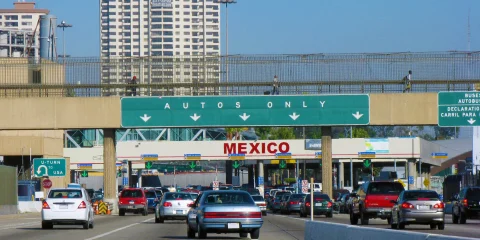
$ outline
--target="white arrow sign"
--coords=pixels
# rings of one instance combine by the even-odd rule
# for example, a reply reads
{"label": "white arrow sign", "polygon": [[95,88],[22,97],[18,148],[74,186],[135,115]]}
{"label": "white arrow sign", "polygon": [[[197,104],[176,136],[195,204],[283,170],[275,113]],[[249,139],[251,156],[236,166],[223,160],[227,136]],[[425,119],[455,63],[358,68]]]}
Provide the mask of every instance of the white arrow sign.
{"label": "white arrow sign", "polygon": [[295,121],[299,116],[300,118],[300,115],[296,115],[295,111],[293,114],[294,115],[288,115]]}
{"label": "white arrow sign", "polygon": [[360,114],[358,110],[357,112],[352,114],[357,120],[361,118],[363,115],[364,114]]}
{"label": "white arrow sign", "polygon": [[477,121],[472,118],[468,119],[470,120],[467,120],[471,125],[475,123]]}
{"label": "white arrow sign", "polygon": [[240,118],[245,121],[250,117],[250,115],[246,115],[246,113],[243,113],[243,115],[239,115]]}
{"label": "white arrow sign", "polygon": [[43,168],[45,169],[45,174],[43,175],[48,175],[48,168],[44,165],[40,165],[37,170],[37,175],[40,175],[41,171],[40,169]]}
{"label": "white arrow sign", "polygon": [[193,119],[192,120],[196,121],[202,116],[198,116],[195,112],[193,116],[189,116]]}
{"label": "white arrow sign", "polygon": [[146,122],[152,117],[147,115],[147,114],[143,114],[145,115],[139,117],[145,122]]}

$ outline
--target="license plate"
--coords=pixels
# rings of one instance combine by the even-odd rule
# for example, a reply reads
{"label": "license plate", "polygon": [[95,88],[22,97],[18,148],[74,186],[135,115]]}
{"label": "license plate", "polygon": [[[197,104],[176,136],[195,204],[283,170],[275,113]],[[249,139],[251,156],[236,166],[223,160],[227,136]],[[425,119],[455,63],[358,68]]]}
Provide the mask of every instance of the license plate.
{"label": "license plate", "polygon": [[322,206],[322,203],[315,203],[315,206]]}
{"label": "license plate", "polygon": [[176,210],[176,214],[183,214],[183,210]]}
{"label": "license plate", "polygon": [[421,210],[428,210],[431,208],[428,206],[418,206],[418,209]]}
{"label": "license plate", "polygon": [[59,205],[59,209],[68,209],[68,205],[62,204],[64,205]]}
{"label": "license plate", "polygon": [[383,212],[391,212],[391,209],[389,208],[385,208],[384,207]]}
{"label": "license plate", "polygon": [[127,206],[128,209],[133,209],[133,206]]}
{"label": "license plate", "polygon": [[228,229],[239,229],[240,228],[240,224],[238,223],[228,223],[227,225]]}
{"label": "license plate", "polygon": [[130,201],[129,204],[134,204],[134,201]]}

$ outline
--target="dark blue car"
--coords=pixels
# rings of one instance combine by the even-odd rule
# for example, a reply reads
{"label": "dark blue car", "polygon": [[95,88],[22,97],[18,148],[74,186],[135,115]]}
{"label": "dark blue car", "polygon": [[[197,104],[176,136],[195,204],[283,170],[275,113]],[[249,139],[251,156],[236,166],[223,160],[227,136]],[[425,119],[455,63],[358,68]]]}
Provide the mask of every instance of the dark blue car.
{"label": "dark blue car", "polygon": [[154,212],[157,204],[158,204],[159,200],[159,197],[154,190],[146,190],[145,193],[147,199],[148,205],[148,210]]}

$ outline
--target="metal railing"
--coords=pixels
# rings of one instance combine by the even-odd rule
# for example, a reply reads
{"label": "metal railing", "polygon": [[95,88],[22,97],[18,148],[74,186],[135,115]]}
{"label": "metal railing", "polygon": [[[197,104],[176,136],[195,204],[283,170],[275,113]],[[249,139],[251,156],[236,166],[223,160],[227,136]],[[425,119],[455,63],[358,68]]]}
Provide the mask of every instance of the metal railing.
{"label": "metal railing", "polygon": [[[480,84],[480,52],[431,52],[429,53],[391,53],[268,55],[198,56],[99,58],[67,58],[64,65],[62,59],[55,61],[19,58],[0,58],[0,97],[63,96],[69,97],[120,96],[136,94],[141,96],[156,95],[168,96],[177,95],[261,95],[273,89],[273,76],[278,76],[280,84],[280,94],[363,93],[386,93],[403,92],[405,86],[402,80],[407,74],[409,70],[413,71],[411,92],[426,92],[474,90],[474,84]],[[139,79],[136,85],[128,85],[134,75]],[[223,81],[226,77],[228,72],[228,83]],[[228,71],[225,63],[228,59]]]}

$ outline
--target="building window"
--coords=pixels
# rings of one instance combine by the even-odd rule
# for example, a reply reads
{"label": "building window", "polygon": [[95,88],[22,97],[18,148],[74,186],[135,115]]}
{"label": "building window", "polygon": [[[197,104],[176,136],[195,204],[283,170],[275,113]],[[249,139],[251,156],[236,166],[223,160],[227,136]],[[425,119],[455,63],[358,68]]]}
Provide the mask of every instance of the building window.
{"label": "building window", "polygon": [[32,15],[22,15],[22,19],[32,19]]}
{"label": "building window", "polygon": [[8,15],[6,16],[5,17],[6,22],[7,21],[12,20],[10,21],[17,20],[18,20],[18,16],[16,15],[11,16],[13,15]]}

